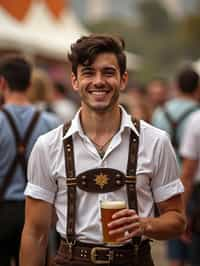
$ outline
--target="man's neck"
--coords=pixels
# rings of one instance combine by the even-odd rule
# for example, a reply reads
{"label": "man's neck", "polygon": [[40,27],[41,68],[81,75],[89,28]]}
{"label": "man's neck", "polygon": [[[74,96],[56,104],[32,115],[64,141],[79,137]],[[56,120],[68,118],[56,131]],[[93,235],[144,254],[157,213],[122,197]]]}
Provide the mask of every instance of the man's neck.
{"label": "man's neck", "polygon": [[86,135],[96,143],[101,145],[101,144],[105,143],[107,139],[108,139],[112,136],[119,130],[121,122],[121,111],[119,107],[116,108],[110,112],[100,113],[93,113],[85,111],[85,110],[81,111],[81,121],[83,129]]}
{"label": "man's neck", "polygon": [[182,99],[195,101],[199,100],[197,98],[197,95],[194,93],[189,94],[191,93],[184,93],[180,92],[179,94],[178,92],[178,97]]}
{"label": "man's neck", "polygon": [[25,93],[17,92],[11,92],[13,93],[8,93],[10,94],[6,96],[5,99],[5,103],[7,104],[22,105],[29,105],[30,103]]}

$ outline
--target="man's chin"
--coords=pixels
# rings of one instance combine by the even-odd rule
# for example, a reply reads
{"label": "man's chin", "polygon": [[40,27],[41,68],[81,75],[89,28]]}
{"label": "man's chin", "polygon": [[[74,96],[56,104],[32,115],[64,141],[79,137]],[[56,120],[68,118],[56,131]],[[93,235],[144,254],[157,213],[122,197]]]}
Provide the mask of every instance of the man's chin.
{"label": "man's chin", "polygon": [[94,111],[102,113],[107,112],[110,108],[110,106],[108,105],[103,104],[105,105],[91,105],[90,108],[91,109]]}

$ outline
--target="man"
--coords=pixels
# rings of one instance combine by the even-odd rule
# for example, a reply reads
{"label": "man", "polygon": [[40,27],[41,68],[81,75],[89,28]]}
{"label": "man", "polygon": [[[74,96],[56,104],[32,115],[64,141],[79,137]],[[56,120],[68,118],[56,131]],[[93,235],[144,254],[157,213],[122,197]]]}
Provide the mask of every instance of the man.
{"label": "man", "polygon": [[13,259],[18,266],[18,261],[20,241],[24,222],[24,190],[27,178],[26,173],[26,168],[27,160],[33,145],[38,137],[59,125],[59,121],[56,117],[45,112],[38,113],[36,108],[30,104],[26,96],[30,83],[32,68],[30,63],[23,57],[19,55],[10,55],[1,57],[0,64],[0,89],[5,99],[5,103],[0,112],[0,199],[0,266],[10,266]]}
{"label": "man", "polygon": [[[58,216],[57,229],[62,239],[58,252],[53,265],[137,265],[153,265],[150,253],[149,238],[164,239],[179,235],[184,230],[185,222],[182,205],[181,195],[183,187],[179,179],[175,156],[166,133],[155,128],[142,121],[139,126],[138,121],[132,122],[131,117],[118,104],[119,95],[120,91],[125,89],[128,77],[126,69],[126,60],[123,41],[108,35],[91,35],[80,39],[72,45],[69,59],[72,64],[72,85],[75,91],[79,93],[81,98],[81,108],[69,125],[62,126],[39,138],[33,150],[29,163],[29,182],[26,189],[26,220],[23,232],[20,256],[21,266],[43,266],[48,233],[51,223],[51,219],[54,205]],[[119,200],[124,199],[130,207],[115,214],[113,222],[109,224],[111,236],[121,232],[126,234],[120,240],[120,247],[106,247],[103,243],[99,206],[101,201],[106,199]],[[157,203],[161,213],[160,217],[154,218],[153,214],[154,198]],[[135,180],[137,173],[137,187]]]}
{"label": "man", "polygon": [[199,254],[200,250],[199,248],[200,244],[200,211],[199,207],[200,199],[200,157],[199,153],[200,149],[200,127],[199,129],[200,121],[200,110],[191,115],[188,121],[187,125],[181,144],[180,148],[180,152],[183,158],[182,175],[182,180],[185,187],[184,197],[186,206],[188,207],[188,224],[190,225],[191,235],[190,253],[191,255],[191,266],[196,266],[200,265],[200,258]]}
{"label": "man", "polygon": [[[173,145],[176,152],[177,158],[181,168],[181,159],[179,153],[179,147],[183,134],[185,130],[187,121],[190,114],[195,111],[200,107],[198,102],[200,93],[199,90],[199,76],[192,67],[187,66],[180,70],[176,78],[176,86],[178,91],[177,96],[170,100],[165,104],[164,108],[160,108],[155,111],[153,115],[152,122],[153,125],[169,133]],[[170,266],[182,266],[187,265],[189,258],[189,244],[184,237],[183,238],[173,239],[169,240],[167,244],[168,252],[168,257],[170,261]]]}
{"label": "man", "polygon": [[70,99],[68,95],[66,86],[63,83],[59,82],[54,82],[53,87],[53,99],[51,105],[50,104],[51,111],[56,113],[63,122],[63,123],[66,122],[70,121],[74,116],[78,108],[77,109],[77,104],[71,99]]}
{"label": "man", "polygon": [[146,87],[148,102],[151,108],[151,110],[152,114],[154,110],[159,107],[162,107],[168,99],[169,97],[169,89],[168,82],[163,78],[159,77],[155,77],[151,80],[150,80]]}

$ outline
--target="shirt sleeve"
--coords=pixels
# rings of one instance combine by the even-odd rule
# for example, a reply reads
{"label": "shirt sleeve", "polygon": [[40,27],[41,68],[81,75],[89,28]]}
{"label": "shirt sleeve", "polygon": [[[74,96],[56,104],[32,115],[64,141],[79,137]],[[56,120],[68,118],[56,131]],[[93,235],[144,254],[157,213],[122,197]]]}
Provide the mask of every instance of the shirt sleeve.
{"label": "shirt sleeve", "polygon": [[200,145],[200,135],[199,121],[197,121],[196,117],[196,113],[194,118],[194,116],[191,116],[188,121],[186,128],[185,126],[185,130],[180,146],[180,153],[182,157],[195,160],[199,158],[199,154],[200,150],[199,151]]}
{"label": "shirt sleeve", "polygon": [[168,134],[164,133],[162,137],[159,139],[155,153],[154,157],[155,165],[152,181],[152,188],[154,196],[156,202],[160,202],[166,200],[175,195],[178,194],[182,193],[184,190],[183,185],[179,177],[179,170],[177,162],[175,153],[170,141]]}
{"label": "shirt sleeve", "polygon": [[51,176],[51,171],[49,159],[49,150],[48,152],[49,147],[47,144],[45,145],[43,137],[42,136],[38,138],[38,139],[34,146],[28,161],[28,182],[25,191],[25,195],[28,196],[46,201],[50,203],[54,203],[55,194],[57,190],[57,187],[56,182],[52,175]]}

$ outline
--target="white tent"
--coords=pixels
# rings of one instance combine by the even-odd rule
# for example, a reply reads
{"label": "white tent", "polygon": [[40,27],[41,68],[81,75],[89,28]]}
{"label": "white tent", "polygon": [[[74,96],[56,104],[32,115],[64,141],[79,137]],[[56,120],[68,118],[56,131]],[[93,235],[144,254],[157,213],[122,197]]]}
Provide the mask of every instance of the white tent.
{"label": "white tent", "polygon": [[[23,21],[19,21],[8,13],[0,4],[0,49],[9,50],[18,50],[36,55],[41,55],[50,58],[65,61],[68,50],[69,51],[71,43],[75,41],[81,36],[89,33],[79,21],[71,9],[63,9],[59,19],[56,19],[45,3],[45,1],[33,1]],[[136,55],[127,52],[127,64],[129,69],[136,69],[140,63],[140,58]]]}
{"label": "white tent", "polygon": [[88,33],[86,29],[83,27],[74,14],[71,9],[68,10],[64,9],[59,19],[56,20],[55,18],[48,8],[44,1],[33,1],[29,10],[26,16],[22,22],[17,20],[13,17],[4,9],[0,6],[0,48],[9,49],[17,49],[30,52],[34,54],[39,54],[58,59],[63,59],[70,47],[71,43],[81,36]]}

